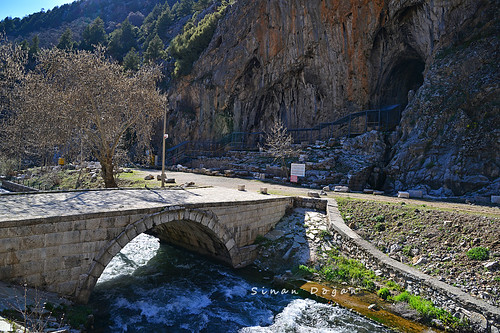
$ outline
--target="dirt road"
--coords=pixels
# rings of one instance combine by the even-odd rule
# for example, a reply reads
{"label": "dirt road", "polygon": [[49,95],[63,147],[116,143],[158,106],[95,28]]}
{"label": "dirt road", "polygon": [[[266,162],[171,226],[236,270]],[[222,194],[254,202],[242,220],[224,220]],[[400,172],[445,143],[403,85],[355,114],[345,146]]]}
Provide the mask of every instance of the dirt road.
{"label": "dirt road", "polygon": [[[166,171],[167,178],[174,178],[179,185],[189,182],[194,182],[198,186],[212,186],[235,189],[240,185],[245,185],[247,191],[258,192],[261,187],[267,187],[270,194],[295,196],[307,196],[308,191],[319,191],[301,187],[260,181],[260,180],[211,176],[190,173]],[[392,196],[383,196],[359,193],[346,193],[328,192],[326,196],[331,197],[341,196],[369,200],[385,202],[404,202],[408,204],[418,205],[462,212],[500,217],[500,206],[491,206],[428,200],[422,199],[402,199]],[[149,174],[160,175],[162,171],[152,170],[135,170],[140,176]],[[153,185],[157,186],[158,182],[154,181]]]}

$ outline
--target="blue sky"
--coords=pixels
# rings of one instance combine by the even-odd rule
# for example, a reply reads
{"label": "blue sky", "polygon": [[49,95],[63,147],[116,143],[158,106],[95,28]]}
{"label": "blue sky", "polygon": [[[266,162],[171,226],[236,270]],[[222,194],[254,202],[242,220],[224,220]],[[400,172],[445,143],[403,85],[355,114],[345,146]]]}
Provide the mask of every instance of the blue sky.
{"label": "blue sky", "polygon": [[48,10],[61,5],[75,1],[76,0],[0,0],[0,20],[2,20],[6,17],[9,16],[13,18],[18,17],[22,18],[26,15],[41,11],[42,7],[43,9]]}

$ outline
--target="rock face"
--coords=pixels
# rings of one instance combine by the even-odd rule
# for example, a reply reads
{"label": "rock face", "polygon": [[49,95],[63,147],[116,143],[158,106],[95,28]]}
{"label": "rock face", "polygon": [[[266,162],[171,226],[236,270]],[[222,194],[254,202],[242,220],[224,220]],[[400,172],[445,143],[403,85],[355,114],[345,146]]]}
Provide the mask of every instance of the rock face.
{"label": "rock face", "polygon": [[451,47],[442,51],[428,70],[426,80],[406,109],[403,114],[399,139],[393,149],[393,156],[387,168],[387,172],[394,181],[394,187],[399,189],[420,187],[424,193],[439,196],[461,196],[475,192],[479,195],[498,194],[500,189],[500,149],[500,113],[498,99],[500,93],[498,75],[500,67],[497,59],[500,57],[498,40],[494,35],[477,40],[473,40],[467,48]]}
{"label": "rock face", "polygon": [[[278,117],[290,128],[310,127],[361,110],[393,104],[407,105],[399,131],[389,139],[393,152],[386,155],[387,189],[397,190],[423,183],[427,184],[426,194],[460,195],[489,186],[485,193],[494,191],[491,184],[499,172],[498,149],[491,153],[498,144],[498,103],[492,102],[492,96],[498,95],[498,67],[491,53],[497,49],[498,19],[494,18],[499,0],[453,0],[342,0],[338,1],[306,0],[272,1],[237,1],[221,21],[209,46],[194,65],[192,72],[174,85],[169,91],[170,111],[169,131],[178,141],[216,138],[235,131],[249,132],[267,130]],[[466,66],[472,60],[474,66]],[[460,164],[469,169],[460,169]]]}

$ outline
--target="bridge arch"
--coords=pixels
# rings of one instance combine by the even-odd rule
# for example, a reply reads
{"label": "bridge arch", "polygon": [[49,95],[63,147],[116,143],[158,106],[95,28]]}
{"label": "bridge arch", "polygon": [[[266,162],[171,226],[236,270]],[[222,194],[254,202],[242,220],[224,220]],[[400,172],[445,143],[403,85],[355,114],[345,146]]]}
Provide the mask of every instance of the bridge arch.
{"label": "bridge arch", "polygon": [[[100,251],[93,261],[87,274],[82,275],[77,285],[76,300],[83,303],[87,302],[99,278],[110,261],[131,241],[141,234],[147,231],[152,233],[161,239],[174,244],[205,255],[211,256],[234,267],[238,265],[240,256],[238,247],[232,234],[219,221],[218,217],[210,211],[198,209],[187,209],[183,207],[171,207],[164,211],[146,216],[129,225],[116,237],[108,242]],[[182,238],[189,240],[183,243]]]}

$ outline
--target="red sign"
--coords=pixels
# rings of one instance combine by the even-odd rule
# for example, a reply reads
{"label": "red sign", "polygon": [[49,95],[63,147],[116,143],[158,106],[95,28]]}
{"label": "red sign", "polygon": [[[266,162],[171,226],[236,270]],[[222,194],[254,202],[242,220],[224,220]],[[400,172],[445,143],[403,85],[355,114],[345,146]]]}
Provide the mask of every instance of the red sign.
{"label": "red sign", "polygon": [[296,182],[294,183],[298,182],[298,176],[294,175],[291,175],[290,180],[292,182]]}

